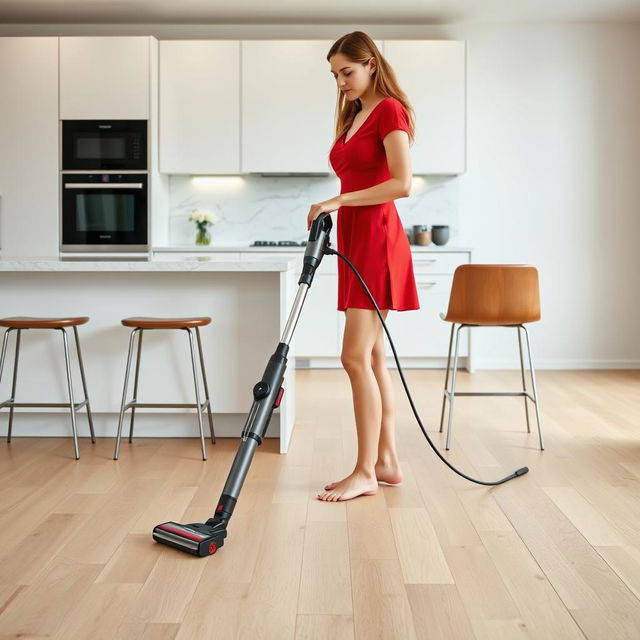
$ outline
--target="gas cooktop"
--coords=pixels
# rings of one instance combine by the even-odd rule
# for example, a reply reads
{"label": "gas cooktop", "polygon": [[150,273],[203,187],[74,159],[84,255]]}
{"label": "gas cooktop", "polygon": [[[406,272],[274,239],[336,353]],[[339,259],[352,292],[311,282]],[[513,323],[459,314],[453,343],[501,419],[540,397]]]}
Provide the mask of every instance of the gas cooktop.
{"label": "gas cooktop", "polygon": [[250,246],[286,246],[307,246],[307,240],[299,242],[286,240],[274,241],[265,241],[259,240],[253,242]]}

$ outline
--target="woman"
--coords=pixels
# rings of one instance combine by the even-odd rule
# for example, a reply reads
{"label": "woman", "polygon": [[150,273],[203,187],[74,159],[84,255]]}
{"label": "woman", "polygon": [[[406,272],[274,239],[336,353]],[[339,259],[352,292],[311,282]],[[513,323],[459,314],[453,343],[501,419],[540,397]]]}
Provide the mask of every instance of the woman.
{"label": "woman", "polygon": [[[411,168],[409,145],[414,136],[412,110],[405,95],[399,87],[392,69],[367,34],[357,31],[345,35],[335,42],[326,56],[338,86],[338,114],[335,140],[329,155],[330,162],[341,181],[341,194],[333,198],[311,206],[307,221],[308,230],[318,214],[338,210],[337,223],[338,250],[352,262],[367,285],[385,319],[390,309],[399,311],[419,309],[419,305],[409,244],[393,200],[410,194]],[[338,309],[346,313],[341,360],[351,382],[358,443],[358,454],[354,471],[341,481],[328,484],[316,497],[325,501],[340,501],[377,493],[378,481],[395,486],[403,481],[395,444],[395,412],[393,386],[386,366],[382,326],[373,305],[355,276],[344,262],[338,258]]]}

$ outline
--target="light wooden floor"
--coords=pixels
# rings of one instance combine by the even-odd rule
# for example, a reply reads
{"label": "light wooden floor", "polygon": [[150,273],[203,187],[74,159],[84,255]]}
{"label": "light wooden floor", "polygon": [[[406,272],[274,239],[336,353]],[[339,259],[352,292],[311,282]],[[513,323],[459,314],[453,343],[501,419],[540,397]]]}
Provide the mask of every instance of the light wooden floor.
{"label": "light wooden floor", "polygon": [[[206,463],[200,460],[197,439],[137,439],[132,446],[124,442],[120,462],[112,461],[113,439],[81,442],[81,461],[73,460],[71,439],[15,438],[10,446],[0,441],[0,638],[22,638],[190,640],[204,638],[369,638],[488,639],[640,638],[640,372],[538,372],[547,450],[539,452],[535,428],[527,435],[521,398],[457,398],[454,442],[448,458],[469,473],[493,480],[527,463],[531,473],[492,490],[469,483],[450,472],[431,451],[412,417],[397,376],[399,451],[406,479],[402,488],[381,487],[377,495],[340,503],[323,503],[313,498],[322,485],[351,471],[356,445],[349,381],[343,370],[297,371],[298,416],[289,455],[278,455],[276,441],[268,440],[258,450],[232,520],[225,546],[209,559],[194,558],[153,542],[149,533],[155,524],[170,519],[186,522],[206,520],[217,501],[237,447],[236,439],[219,439]],[[406,375],[425,423],[442,449],[445,441],[437,432],[443,371],[406,371]],[[518,388],[518,372],[460,372],[458,390]],[[13,430],[20,431],[19,414]]]}

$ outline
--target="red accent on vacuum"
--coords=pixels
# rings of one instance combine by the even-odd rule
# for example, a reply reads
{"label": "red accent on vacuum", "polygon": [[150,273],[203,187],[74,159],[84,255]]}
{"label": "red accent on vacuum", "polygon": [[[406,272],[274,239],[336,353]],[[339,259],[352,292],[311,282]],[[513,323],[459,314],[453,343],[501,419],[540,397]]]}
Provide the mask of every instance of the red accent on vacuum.
{"label": "red accent on vacuum", "polygon": [[279,391],[278,395],[274,404],[274,408],[278,408],[280,404],[282,396],[283,396],[284,392],[284,388],[281,387]]}
{"label": "red accent on vacuum", "polygon": [[159,528],[170,532],[183,537],[199,542],[206,538],[208,536],[199,533],[189,531],[185,529],[177,527],[173,527],[170,525],[163,524],[158,527]]}

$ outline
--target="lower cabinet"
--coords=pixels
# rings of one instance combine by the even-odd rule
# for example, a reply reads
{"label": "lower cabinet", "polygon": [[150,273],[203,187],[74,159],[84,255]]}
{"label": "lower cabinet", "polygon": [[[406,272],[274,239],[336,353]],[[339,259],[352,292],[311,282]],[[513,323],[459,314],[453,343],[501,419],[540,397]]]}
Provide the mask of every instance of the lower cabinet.
{"label": "lower cabinet", "polygon": [[[387,326],[392,337],[398,357],[405,359],[446,358],[449,344],[451,324],[442,320],[439,314],[446,312],[455,268],[459,265],[471,262],[471,251],[453,251],[449,252],[421,250],[413,253],[414,270],[420,305],[420,310],[400,312],[390,312],[387,317]],[[297,338],[296,357],[304,359],[340,359],[345,319],[345,314],[337,310],[337,258],[325,256],[309,290],[296,332]],[[469,355],[468,332],[462,331],[458,356],[465,357]],[[385,333],[385,349],[388,357],[393,357],[392,349]]]}

